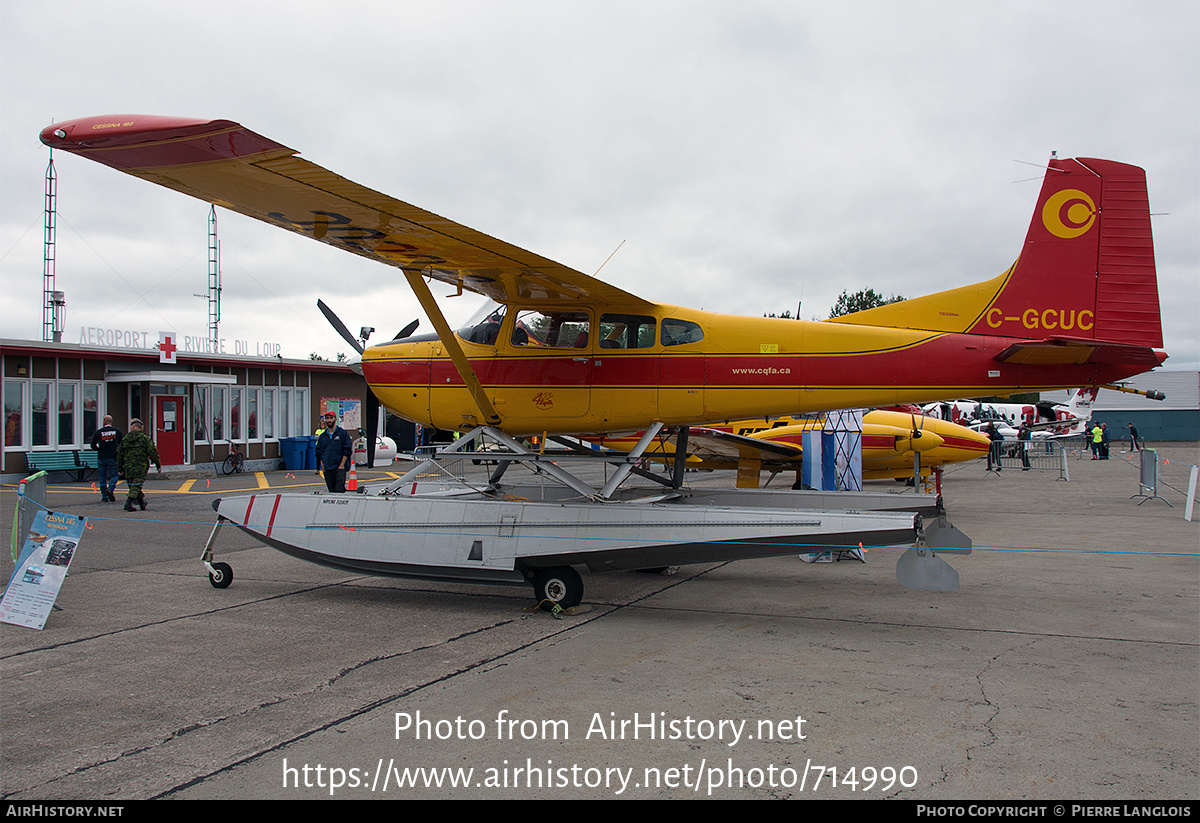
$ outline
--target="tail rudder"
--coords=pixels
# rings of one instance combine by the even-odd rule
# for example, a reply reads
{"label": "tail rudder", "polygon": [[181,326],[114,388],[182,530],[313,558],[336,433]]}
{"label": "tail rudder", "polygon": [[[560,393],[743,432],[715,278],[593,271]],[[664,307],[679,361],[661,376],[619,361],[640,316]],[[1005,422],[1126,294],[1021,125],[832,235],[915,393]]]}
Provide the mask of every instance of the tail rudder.
{"label": "tail rudder", "polygon": [[1051,158],[1021,255],[991,302],[969,331],[1007,336],[1083,338],[1138,346],[1161,347],[1162,337],[1147,189],[1144,170],[1136,166],[1090,158],[1064,159]]}
{"label": "tail rudder", "polygon": [[1065,405],[1055,405],[1054,410],[1054,417],[1062,425],[1054,426],[1052,430],[1055,435],[1060,436],[1079,434],[1086,431],[1092,414],[1092,406],[1098,394],[1098,387],[1082,387],[1073,393]]}
{"label": "tail rudder", "polygon": [[1091,418],[1092,406],[1098,394],[1098,387],[1085,387],[1077,390],[1069,402],[1067,407],[1070,414],[1079,420],[1087,421]]}
{"label": "tail rudder", "polygon": [[832,322],[1014,337],[1083,339],[1155,348],[1163,345],[1145,174],[1140,167],[1104,160],[1051,158],[1023,248],[1016,263],[1003,274],[983,282],[833,318]]}

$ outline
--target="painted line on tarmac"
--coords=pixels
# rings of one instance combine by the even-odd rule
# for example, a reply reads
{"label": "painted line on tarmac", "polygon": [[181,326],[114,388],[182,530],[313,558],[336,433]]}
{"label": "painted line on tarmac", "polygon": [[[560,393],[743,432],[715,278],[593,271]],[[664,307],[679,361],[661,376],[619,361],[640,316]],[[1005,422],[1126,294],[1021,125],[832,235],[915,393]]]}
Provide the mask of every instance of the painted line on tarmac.
{"label": "painted line on tarmac", "polygon": [[[182,482],[178,488],[172,489],[151,487],[154,494],[165,495],[181,494],[202,495],[222,495],[253,492],[254,488],[227,487],[213,482],[222,478],[191,478]],[[278,490],[304,488],[326,488],[323,479],[301,480],[295,475],[291,476],[299,481],[292,483],[271,483],[264,473],[256,473],[257,489],[273,489]],[[95,483],[87,484],[47,484],[47,491],[58,493],[75,493],[89,496],[99,493]],[[372,476],[359,482],[378,483],[388,478],[398,479],[400,475],[390,472],[383,472],[387,477]],[[0,484],[4,491],[17,491],[18,484]],[[205,480],[205,486],[196,489],[196,485],[201,479]],[[154,475],[149,475],[147,481],[155,481]]]}

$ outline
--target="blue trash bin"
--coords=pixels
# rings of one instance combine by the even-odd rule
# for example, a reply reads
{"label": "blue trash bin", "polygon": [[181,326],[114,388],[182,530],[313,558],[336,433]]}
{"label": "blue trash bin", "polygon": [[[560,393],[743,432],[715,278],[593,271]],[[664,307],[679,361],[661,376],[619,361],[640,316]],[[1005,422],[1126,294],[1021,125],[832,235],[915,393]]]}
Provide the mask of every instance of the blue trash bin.
{"label": "blue trash bin", "polygon": [[281,449],[281,455],[286,469],[290,471],[302,470],[304,468],[305,458],[304,450],[306,445],[301,438],[293,437],[289,437],[280,439]]}
{"label": "blue trash bin", "polygon": [[317,437],[310,435],[296,438],[301,441],[307,441],[304,443],[305,451],[305,458],[304,469],[316,471],[317,467],[316,447]]}

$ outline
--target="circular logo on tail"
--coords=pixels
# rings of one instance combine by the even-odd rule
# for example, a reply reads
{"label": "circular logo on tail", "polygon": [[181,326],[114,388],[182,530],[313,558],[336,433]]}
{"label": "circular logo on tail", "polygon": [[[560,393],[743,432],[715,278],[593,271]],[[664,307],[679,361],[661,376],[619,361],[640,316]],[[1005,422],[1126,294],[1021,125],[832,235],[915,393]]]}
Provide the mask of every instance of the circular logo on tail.
{"label": "circular logo on tail", "polygon": [[1066,189],[1053,194],[1044,205],[1042,215],[1043,222],[1048,231],[1058,237],[1066,239],[1075,238],[1087,232],[1094,223],[1097,213],[1093,200],[1084,192],[1074,189]]}

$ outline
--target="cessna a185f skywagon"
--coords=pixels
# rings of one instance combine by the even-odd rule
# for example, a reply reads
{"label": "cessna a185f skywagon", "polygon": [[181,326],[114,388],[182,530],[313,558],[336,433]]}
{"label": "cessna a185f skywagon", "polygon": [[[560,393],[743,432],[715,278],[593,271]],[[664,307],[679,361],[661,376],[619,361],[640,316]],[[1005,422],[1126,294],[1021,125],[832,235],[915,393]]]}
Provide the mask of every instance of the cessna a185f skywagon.
{"label": "cessna a185f skywagon", "polygon": [[[1153,368],[1164,360],[1147,192],[1143,169],[1106,160],[1052,158],[1019,259],[1009,269],[984,282],[820,322],[731,316],[651,302],[588,275],[347,180],[296,156],[297,152],[230,121],[120,115],[61,122],[42,130],[43,143],[400,269],[435,327],[436,335],[401,337],[363,350],[360,368],[378,399],[395,413],[428,426],[471,432],[484,428],[521,450],[514,436],[600,434],[678,427],[817,411],[1108,384]],[[614,478],[597,491],[548,461],[537,466],[589,500],[590,514],[533,512],[531,503],[504,501],[505,510],[487,508],[504,497],[493,489],[462,512],[441,509],[433,502],[369,496],[370,504],[310,495],[269,495],[223,501],[218,514],[284,551],[339,566],[396,574],[538,581],[539,593],[577,602],[579,585],[571,564],[586,563],[593,568],[631,568],[790,552],[817,534],[850,537],[864,533],[866,526],[827,523],[801,527],[790,509],[774,512],[785,525],[758,526],[770,518],[743,503],[720,510],[723,527],[687,529],[699,508],[658,503],[631,504],[616,490],[641,454],[636,446]],[[457,333],[448,326],[426,280],[485,295],[495,303]],[[584,524],[580,536],[563,524],[550,541],[532,536],[542,522]],[[674,492],[681,495],[682,463],[676,465]],[[586,538],[621,533],[610,543]],[[387,538],[403,522],[406,537]],[[672,510],[688,510],[672,525]]]}

